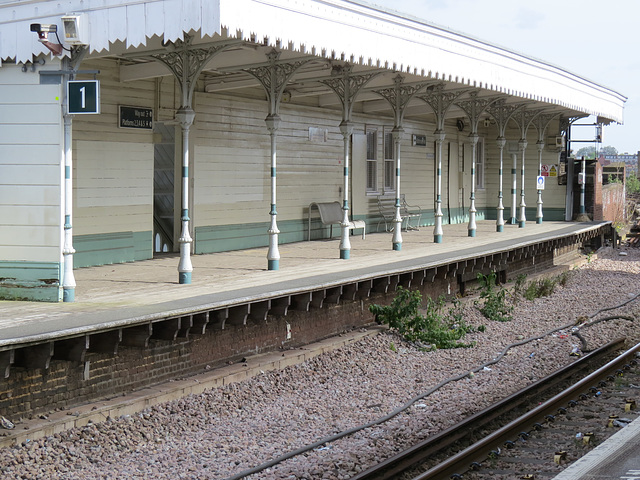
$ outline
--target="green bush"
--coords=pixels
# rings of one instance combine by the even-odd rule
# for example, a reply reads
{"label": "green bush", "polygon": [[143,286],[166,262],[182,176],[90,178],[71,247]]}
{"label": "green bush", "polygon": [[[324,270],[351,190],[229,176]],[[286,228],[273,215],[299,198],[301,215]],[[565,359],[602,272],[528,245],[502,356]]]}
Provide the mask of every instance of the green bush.
{"label": "green bush", "polygon": [[631,194],[639,193],[640,191],[640,179],[633,173],[627,177],[626,182],[626,193]]}
{"label": "green bush", "polygon": [[[397,293],[389,306],[382,306],[375,304],[370,305],[369,309],[376,317],[376,322],[388,325],[391,329],[396,331],[406,340],[418,344],[421,348],[430,349],[468,348],[473,346],[473,344],[458,342],[463,336],[474,329],[465,324],[460,303],[455,301],[453,307],[443,314],[445,299],[443,295],[434,300],[428,297],[426,304],[422,307],[422,297],[419,291],[413,291],[398,287]],[[420,314],[420,308],[424,309],[425,315]]]}

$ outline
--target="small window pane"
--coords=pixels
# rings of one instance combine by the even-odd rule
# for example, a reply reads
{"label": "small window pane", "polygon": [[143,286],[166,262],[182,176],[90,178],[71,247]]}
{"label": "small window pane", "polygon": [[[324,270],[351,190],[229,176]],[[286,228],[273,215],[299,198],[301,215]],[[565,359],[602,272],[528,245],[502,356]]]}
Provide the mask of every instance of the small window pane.
{"label": "small window pane", "polygon": [[366,174],[367,178],[366,183],[366,190],[372,192],[377,191],[378,188],[377,183],[377,130],[373,129],[366,129],[367,147],[367,151]]}
{"label": "small window pane", "polygon": [[377,191],[377,174],[376,161],[366,161],[367,173],[366,171],[367,179],[367,183],[366,187],[367,191]]}
{"label": "small window pane", "polygon": [[385,190],[395,190],[395,166],[393,160],[385,160]]}
{"label": "small window pane", "polygon": [[385,157],[384,155],[385,160],[393,160],[394,157],[393,152],[393,136],[391,132],[385,132],[384,141],[384,151]]}
{"label": "small window pane", "polygon": [[377,130],[369,130],[366,132],[367,140],[367,160],[377,160]]}
{"label": "small window pane", "polygon": [[484,188],[484,145],[482,139],[479,140],[476,146],[476,188]]}

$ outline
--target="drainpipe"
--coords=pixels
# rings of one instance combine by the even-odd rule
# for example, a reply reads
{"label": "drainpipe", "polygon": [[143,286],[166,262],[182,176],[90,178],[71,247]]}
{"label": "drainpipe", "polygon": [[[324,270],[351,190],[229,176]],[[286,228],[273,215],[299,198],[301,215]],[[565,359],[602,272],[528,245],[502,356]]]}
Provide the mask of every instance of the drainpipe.
{"label": "drainpipe", "polygon": [[[63,285],[63,302],[75,302],[75,290],[76,284],[73,269],[73,255],[76,251],[73,247],[72,214],[73,209],[72,200],[73,189],[72,182],[72,121],[73,115],[68,114],[68,107],[67,84],[70,76],[65,74],[63,77],[63,104],[64,136],[64,160],[65,166],[64,195],[64,242],[62,251],[64,260]],[[68,59],[64,58],[63,63],[65,71],[69,66]]]}

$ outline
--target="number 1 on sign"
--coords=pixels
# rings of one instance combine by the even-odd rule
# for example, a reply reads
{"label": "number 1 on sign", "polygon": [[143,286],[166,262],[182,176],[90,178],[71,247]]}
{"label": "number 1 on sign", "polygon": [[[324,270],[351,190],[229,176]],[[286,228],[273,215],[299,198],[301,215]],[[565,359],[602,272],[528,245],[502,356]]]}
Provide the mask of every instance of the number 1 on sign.
{"label": "number 1 on sign", "polygon": [[86,108],[86,87],[84,86],[79,89],[79,90],[81,94],[81,108],[84,109]]}

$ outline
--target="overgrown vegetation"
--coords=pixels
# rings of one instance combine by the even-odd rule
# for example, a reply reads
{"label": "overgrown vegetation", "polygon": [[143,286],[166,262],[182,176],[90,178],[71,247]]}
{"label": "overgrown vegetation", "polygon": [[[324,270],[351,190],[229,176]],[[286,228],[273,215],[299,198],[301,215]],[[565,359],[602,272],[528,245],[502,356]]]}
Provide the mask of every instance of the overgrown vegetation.
{"label": "overgrown vegetation", "polygon": [[552,278],[544,278],[526,283],[526,275],[519,275],[516,280],[514,287],[514,296],[519,296],[531,301],[537,298],[548,296],[553,294],[557,285],[564,286],[566,285],[572,273],[571,271],[566,271],[561,274]]}
{"label": "overgrown vegetation", "polygon": [[626,192],[627,194],[631,194],[640,193],[640,179],[633,173],[627,177],[626,180]]}
{"label": "overgrown vegetation", "polygon": [[[426,305],[422,306],[422,296],[419,292],[398,287],[397,294],[389,306],[370,305],[369,309],[376,317],[376,322],[388,325],[391,329],[396,331],[406,340],[414,343],[424,349],[444,349],[473,347],[472,343],[459,342],[466,334],[474,330],[471,326],[466,325],[459,301],[455,300],[453,306],[445,312],[445,297],[441,296],[436,299],[427,298]],[[422,307],[424,315],[420,313]]]}
{"label": "overgrown vegetation", "polygon": [[[474,331],[483,332],[487,329],[484,324],[475,329],[466,324],[460,300],[454,299],[452,306],[445,311],[446,300],[443,294],[436,299],[426,298],[426,304],[422,305],[422,294],[418,291],[405,289],[399,286],[396,295],[389,306],[370,305],[369,309],[375,316],[378,323],[387,325],[408,341],[425,350],[436,349],[465,348],[473,347],[474,343],[465,343],[460,341],[466,334]],[[480,285],[480,299],[474,303],[483,316],[492,321],[506,322],[511,320],[514,308],[512,304],[521,297],[531,301],[537,298],[552,295],[558,285],[565,286],[573,272],[567,271],[553,278],[545,278],[527,282],[527,275],[520,275],[516,278],[513,289],[509,290],[497,283],[497,276],[495,272],[486,275],[478,274],[477,278]],[[393,351],[397,351],[397,346],[391,343],[389,348]]]}
{"label": "overgrown vegetation", "polygon": [[496,282],[497,277],[495,272],[492,272],[487,275],[480,273],[476,276],[481,286],[480,296],[481,300],[476,302],[476,306],[485,317],[490,320],[504,322],[512,320],[512,315],[513,307],[507,303],[507,290]]}

